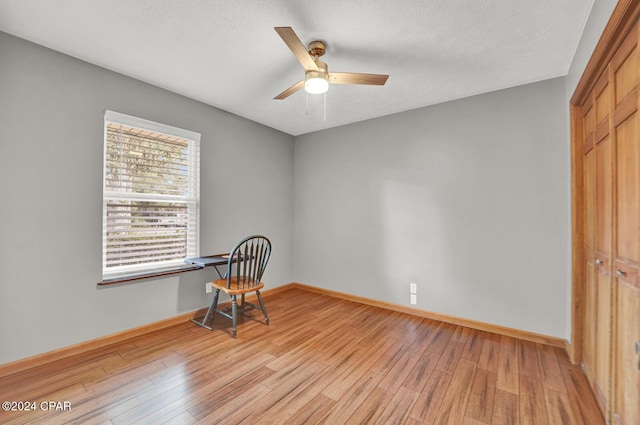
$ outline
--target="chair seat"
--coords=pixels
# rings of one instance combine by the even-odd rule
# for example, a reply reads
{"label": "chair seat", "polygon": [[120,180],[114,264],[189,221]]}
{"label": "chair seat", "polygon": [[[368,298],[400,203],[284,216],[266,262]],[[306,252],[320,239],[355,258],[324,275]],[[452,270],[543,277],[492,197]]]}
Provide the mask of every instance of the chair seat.
{"label": "chair seat", "polygon": [[210,283],[213,287],[222,291],[230,295],[237,295],[244,294],[257,291],[263,288],[264,284],[260,282],[256,284],[253,279],[246,279],[244,282],[244,286],[242,286],[243,281],[239,284],[236,277],[232,277],[230,280],[230,286],[231,287],[227,288],[227,279],[219,279]]}

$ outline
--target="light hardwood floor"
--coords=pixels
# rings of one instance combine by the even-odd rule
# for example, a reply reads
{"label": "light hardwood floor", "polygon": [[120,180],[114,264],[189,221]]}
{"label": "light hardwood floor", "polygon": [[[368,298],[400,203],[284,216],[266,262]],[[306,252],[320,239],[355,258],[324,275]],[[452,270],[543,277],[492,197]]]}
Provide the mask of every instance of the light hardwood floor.
{"label": "light hardwood floor", "polygon": [[[0,412],[0,424],[55,423],[101,424],[316,424],[388,424],[537,425],[604,424],[580,367],[571,365],[564,350],[342,300],[299,289],[291,289],[264,297],[271,321],[270,326],[248,319],[241,320],[236,341],[229,336],[230,321],[217,317],[213,333],[188,322],[0,379],[0,401],[34,401],[39,410],[28,412]],[[68,411],[42,411],[42,401],[71,402]],[[261,312],[251,313],[261,320]]]}

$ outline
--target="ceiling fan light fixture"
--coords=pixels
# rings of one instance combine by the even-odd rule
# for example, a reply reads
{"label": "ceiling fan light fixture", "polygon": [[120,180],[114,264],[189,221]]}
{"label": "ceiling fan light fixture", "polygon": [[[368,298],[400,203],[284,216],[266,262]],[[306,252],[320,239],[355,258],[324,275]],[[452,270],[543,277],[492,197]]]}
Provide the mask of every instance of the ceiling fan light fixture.
{"label": "ceiling fan light fixture", "polygon": [[327,92],[329,87],[329,77],[327,64],[323,62],[316,59],[315,63],[318,69],[319,70],[307,70],[305,74],[305,82],[304,86],[307,93],[312,94],[323,94]]}
{"label": "ceiling fan light fixture", "polygon": [[305,80],[305,91],[310,94],[322,94],[327,92],[329,87],[329,83],[327,78],[323,78],[319,76],[314,77],[307,77]]}

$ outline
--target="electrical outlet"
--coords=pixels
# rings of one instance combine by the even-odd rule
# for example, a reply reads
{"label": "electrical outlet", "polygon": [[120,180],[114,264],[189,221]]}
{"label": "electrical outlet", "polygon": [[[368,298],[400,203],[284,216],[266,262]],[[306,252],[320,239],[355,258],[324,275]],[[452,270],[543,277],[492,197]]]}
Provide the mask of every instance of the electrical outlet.
{"label": "electrical outlet", "polygon": [[416,305],[417,303],[417,295],[415,294],[411,294],[410,297],[410,304],[412,305]]}
{"label": "electrical outlet", "polygon": [[416,294],[417,292],[417,284],[415,283],[410,283],[410,293],[412,294]]}
{"label": "electrical outlet", "polygon": [[212,293],[213,288],[212,287],[210,282],[206,282],[208,283],[205,283],[205,291],[208,295],[208,293]]}

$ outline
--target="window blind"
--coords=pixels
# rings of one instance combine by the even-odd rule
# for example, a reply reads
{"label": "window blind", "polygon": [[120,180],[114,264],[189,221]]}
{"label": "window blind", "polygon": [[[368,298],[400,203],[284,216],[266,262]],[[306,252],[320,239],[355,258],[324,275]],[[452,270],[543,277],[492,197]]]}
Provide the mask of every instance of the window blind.
{"label": "window blind", "polygon": [[184,258],[197,256],[199,249],[198,233],[199,217],[199,134],[185,130],[113,112],[108,110],[105,114],[105,139],[103,209],[103,279],[117,278],[140,273],[166,270],[184,265]]}

